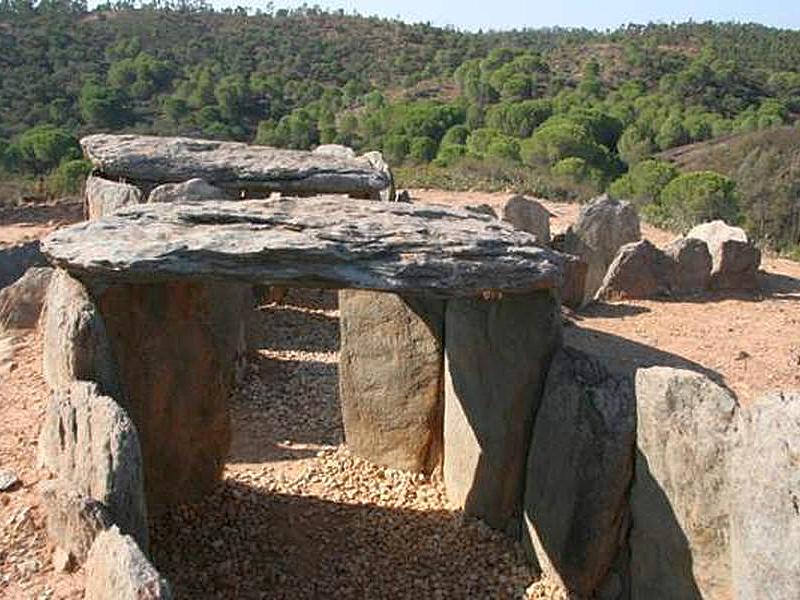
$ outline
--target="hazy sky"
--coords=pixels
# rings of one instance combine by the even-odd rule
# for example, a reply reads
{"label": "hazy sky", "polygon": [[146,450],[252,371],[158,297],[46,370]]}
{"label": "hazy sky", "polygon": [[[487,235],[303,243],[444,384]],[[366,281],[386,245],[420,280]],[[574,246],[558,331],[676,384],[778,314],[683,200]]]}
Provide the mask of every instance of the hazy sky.
{"label": "hazy sky", "polygon": [[[690,18],[697,21],[710,20],[755,22],[787,28],[800,29],[800,0],[549,0],[545,1],[505,0],[399,0],[390,2],[373,0],[310,0],[306,3],[332,9],[343,9],[348,12],[357,11],[362,14],[399,17],[403,20],[429,22],[438,25],[451,25],[463,29],[501,29],[550,26],[580,26],[602,29],[629,23],[684,21]],[[266,2],[254,0],[210,0],[215,6],[265,6]],[[275,7],[298,7],[304,2],[275,0]]]}

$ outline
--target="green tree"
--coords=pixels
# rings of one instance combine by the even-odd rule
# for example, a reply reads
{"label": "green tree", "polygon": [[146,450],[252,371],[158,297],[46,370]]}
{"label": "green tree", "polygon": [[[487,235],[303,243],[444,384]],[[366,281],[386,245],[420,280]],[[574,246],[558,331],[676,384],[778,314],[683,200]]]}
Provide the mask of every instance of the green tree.
{"label": "green tree", "polygon": [[90,162],[80,159],[63,161],[47,179],[46,186],[49,192],[55,195],[60,196],[79,193],[82,189],[84,183],[88,175],[92,170],[92,166]]}
{"label": "green tree", "polygon": [[429,137],[423,136],[417,136],[411,140],[409,151],[409,157],[414,161],[419,163],[430,162],[436,156],[437,150],[437,144],[435,140]]}
{"label": "green tree", "polygon": [[85,122],[91,127],[99,129],[115,129],[124,125],[130,120],[127,103],[122,93],[117,90],[90,80],[81,88],[79,100],[80,111]]}
{"label": "green tree", "polygon": [[672,180],[661,192],[656,213],[661,225],[665,225],[680,231],[685,231],[698,224],[712,220],[721,219],[731,224],[739,224],[741,217],[734,181],[724,175],[711,171],[699,171],[680,175]]}
{"label": "green tree", "polygon": [[44,125],[27,130],[17,141],[16,146],[19,152],[23,167],[38,176],[42,175],[54,168],[64,159],[77,159],[82,155],[77,139],[64,130],[52,126]]}
{"label": "green tree", "polygon": [[633,165],[642,160],[650,156],[655,152],[656,148],[651,135],[647,130],[637,125],[632,125],[624,130],[618,142],[618,149],[620,157],[623,161],[629,165]]}
{"label": "green tree", "polygon": [[582,126],[567,120],[560,120],[549,124],[545,124],[535,131],[532,136],[521,143],[521,157],[523,162],[530,166],[550,166],[567,157],[576,157],[583,158],[587,163],[601,168],[606,166],[608,158],[607,153]]}
{"label": "green tree", "polygon": [[689,140],[689,136],[683,125],[681,117],[677,115],[672,115],[664,121],[655,138],[656,145],[663,150],[686,144]]}
{"label": "green tree", "polygon": [[650,159],[638,163],[632,167],[628,173],[614,181],[609,188],[609,193],[612,197],[631,201],[640,206],[656,202],[662,191],[668,183],[678,176],[678,169],[670,163],[654,159]]}

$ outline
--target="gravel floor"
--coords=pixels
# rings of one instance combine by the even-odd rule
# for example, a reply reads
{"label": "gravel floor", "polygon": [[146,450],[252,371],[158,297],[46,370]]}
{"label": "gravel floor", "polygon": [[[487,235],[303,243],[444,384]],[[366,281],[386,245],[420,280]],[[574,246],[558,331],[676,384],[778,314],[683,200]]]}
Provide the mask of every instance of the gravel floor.
{"label": "gravel floor", "polygon": [[200,505],[181,507],[152,519],[152,547],[155,564],[171,581],[179,598],[449,598],[557,598],[559,591],[543,582],[531,586],[535,579],[518,546],[479,523],[448,509],[441,482],[374,466],[351,455],[344,446],[337,391],[338,317],[333,293],[290,293],[284,306],[271,306],[263,311],[264,348],[232,403],[234,439],[223,485]]}

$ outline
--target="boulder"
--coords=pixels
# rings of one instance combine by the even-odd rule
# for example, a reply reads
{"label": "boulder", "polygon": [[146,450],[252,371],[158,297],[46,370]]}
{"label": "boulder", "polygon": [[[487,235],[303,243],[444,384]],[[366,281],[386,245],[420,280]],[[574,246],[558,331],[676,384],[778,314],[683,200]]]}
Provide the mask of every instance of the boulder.
{"label": "boulder", "polygon": [[527,462],[524,507],[525,522],[522,533],[523,544],[550,577],[581,597],[591,597],[607,576],[626,535],[629,522],[627,495],[633,474],[636,431],[635,401],[632,380],[612,375],[594,358],[576,350],[563,348],[553,360],[536,420]]}
{"label": "boulder", "polygon": [[131,537],[120,533],[115,526],[99,534],[92,546],[85,567],[85,600],[171,600],[173,596],[169,584],[157,571]]}
{"label": "boulder", "polygon": [[641,239],[639,218],[633,205],[627,202],[615,200],[605,195],[594,199],[582,207],[575,223],[568,228],[559,246],[560,251],[581,257],[588,265],[584,295],[584,302],[590,302],[602,284],[608,268],[614,260],[620,248],[624,245]]}
{"label": "boulder", "polygon": [[692,294],[702,292],[709,288],[712,265],[712,259],[707,245],[704,241],[694,238],[685,237],[676,239],[664,248],[664,253],[673,262],[672,277],[670,285],[673,295]]}
{"label": "boulder", "polygon": [[81,283],[62,270],[56,270],[48,287],[41,321],[43,332],[43,375],[50,388],[58,390],[68,388],[73,381],[91,381],[97,383],[101,393],[116,398],[120,397],[121,391],[116,364],[107,335],[105,325],[90,294]]}
{"label": "boulder", "polygon": [[314,149],[312,153],[332,156],[345,159],[354,159],[356,155],[355,151],[351,148],[347,146],[336,144],[322,144]]}
{"label": "boulder", "polygon": [[198,178],[194,178],[184,182],[172,184],[163,184],[153,189],[150,193],[147,201],[151,203],[164,202],[193,201],[236,199],[236,196],[232,192],[223,190],[208,183],[202,179]]}
{"label": "boulder", "polygon": [[403,203],[412,203],[412,199],[409,191],[403,190],[396,195],[395,201]]}
{"label": "boulder", "polygon": [[773,600],[792,600],[800,597],[800,481],[800,392],[771,393],[744,407],[738,416],[736,441],[729,465],[730,487],[732,491],[731,514],[731,533],[733,582],[736,598],[769,598]]}
{"label": "boulder", "polygon": [[0,289],[8,286],[19,280],[31,267],[41,267],[48,266],[47,258],[43,255],[40,249],[40,241],[33,241],[9,245],[0,245]]}
{"label": "boulder", "polygon": [[111,214],[120,208],[127,206],[143,203],[143,195],[141,190],[136,186],[108,179],[98,176],[90,175],[87,180],[85,188],[85,212],[89,220],[99,219]]}
{"label": "boulder", "polygon": [[532,428],[541,399],[545,379],[551,360],[561,343],[561,316],[556,294],[550,290],[528,295],[508,295],[498,300],[450,299],[447,303],[445,319],[445,386],[443,475],[448,498],[455,507],[462,508],[466,514],[481,518],[492,527],[518,538],[521,524],[525,469]]}
{"label": "boulder", "polygon": [[564,276],[563,283],[560,289],[560,296],[562,304],[573,309],[578,309],[583,305],[586,276],[588,271],[588,263],[579,257],[568,254],[563,254],[564,262]]}
{"label": "boulder", "polygon": [[637,452],[634,483],[630,495],[632,522],[630,537],[631,563],[631,597],[653,599],[732,598],[729,480],[726,470],[737,404],[729,392],[698,373],[664,367],[638,369],[636,376],[637,424]]}
{"label": "boulder", "polygon": [[520,230],[533,234],[540,245],[547,245],[550,240],[550,212],[540,203],[521,195],[515,195],[503,201],[500,211],[500,218]]}
{"label": "boulder", "polygon": [[673,261],[647,239],[627,244],[621,247],[616,257],[609,267],[602,284],[594,299],[610,300],[631,299],[643,299],[669,295],[673,272]]}
{"label": "boulder", "polygon": [[347,194],[355,197],[393,199],[394,190],[391,172],[379,152],[372,152],[356,158],[335,153],[289,150],[239,143],[172,137],[97,134],[82,138],[81,144],[88,160],[107,178],[131,181],[147,188],[166,183],[177,183],[199,177],[210,184],[237,194],[241,190],[263,194],[274,192],[304,195],[322,193]]}
{"label": "boulder", "polygon": [[11,285],[0,290],[0,328],[13,329],[30,329],[35,328],[39,320],[47,291],[53,272],[53,268],[43,267],[32,267],[21,278]]}
{"label": "boulder", "polygon": [[338,196],[311,197],[253,201],[149,204],[124,209],[99,222],[86,222],[57,230],[44,239],[43,249],[55,263],[86,280],[145,284],[173,279],[200,281],[212,279],[291,287],[362,289],[400,293],[474,297],[488,291],[525,293],[562,284],[562,258],[551,250],[534,246],[534,237],[501,222],[454,208],[387,202],[362,201]]}
{"label": "boulder", "polygon": [[40,492],[46,515],[46,527],[49,540],[68,557],[67,564],[73,562],[79,565],[83,564],[96,537],[115,523],[106,506],[100,501],[82,494],[71,484],[61,479],[44,481],[40,486]]}
{"label": "boulder", "polygon": [[339,295],[341,342],[339,369],[339,385],[346,444],[354,453],[375,463],[397,469],[429,473],[440,463],[442,421],[444,301],[365,291],[341,291]]}
{"label": "boulder", "polygon": [[99,394],[95,383],[76,382],[67,388],[55,391],[46,412],[44,424],[39,438],[38,451],[40,464],[71,485],[80,495],[103,502],[113,520],[124,532],[133,536],[143,549],[147,550],[148,536],[141,453],[136,429],[126,413],[114,400]]}
{"label": "boulder", "polygon": [[760,250],[750,243],[743,229],[727,225],[724,221],[718,220],[696,226],[686,236],[705,241],[712,258],[711,285],[714,289],[729,290],[746,290],[758,288],[758,271],[761,259]]}

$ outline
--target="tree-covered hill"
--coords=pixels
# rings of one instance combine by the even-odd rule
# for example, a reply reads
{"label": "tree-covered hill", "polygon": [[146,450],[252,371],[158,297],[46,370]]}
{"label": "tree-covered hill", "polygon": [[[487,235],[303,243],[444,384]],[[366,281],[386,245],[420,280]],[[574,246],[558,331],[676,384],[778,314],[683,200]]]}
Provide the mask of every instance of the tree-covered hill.
{"label": "tree-covered hill", "polygon": [[[746,24],[689,23],[668,25],[631,25],[609,33],[567,28],[473,33],[305,8],[294,11],[267,9],[254,15],[241,10],[214,11],[202,3],[113,4],[88,11],[84,3],[65,0],[0,0],[0,167],[13,174],[48,178],[51,189],[65,189],[87,168],[78,161],[75,137],[94,131],[130,131],[241,140],[286,147],[309,148],[322,143],[344,143],[359,150],[378,149],[406,176],[454,182],[462,173],[471,186],[476,176],[532,191],[582,198],[605,189],[640,199],[651,219],[679,228],[694,220],[715,216],[716,206],[736,207],[732,215],[779,249],[800,243],[791,231],[755,227],[751,207],[721,173],[673,184],[666,203],[650,180],[665,181],[668,166],[648,159],[673,147],[794,124],[800,110],[800,32]],[[789,204],[789,210],[800,216],[800,206]]]}

